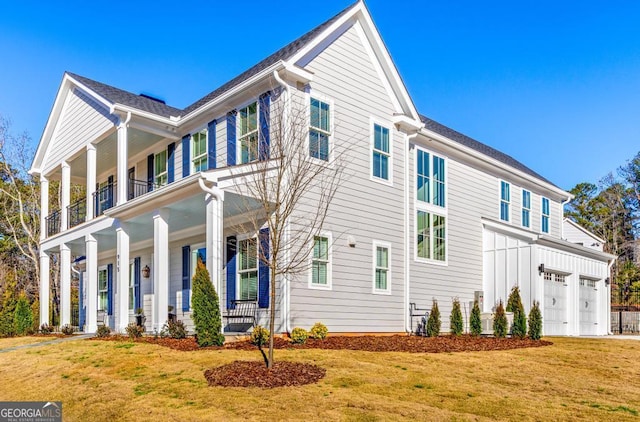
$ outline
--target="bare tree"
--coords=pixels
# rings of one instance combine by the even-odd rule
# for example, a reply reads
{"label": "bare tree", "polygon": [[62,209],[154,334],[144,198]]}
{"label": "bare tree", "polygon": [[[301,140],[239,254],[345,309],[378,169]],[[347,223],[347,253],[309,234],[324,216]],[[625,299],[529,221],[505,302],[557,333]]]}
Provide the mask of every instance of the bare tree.
{"label": "bare tree", "polygon": [[[269,108],[263,105],[253,116],[238,116],[248,122],[249,133],[254,124],[257,130],[253,138],[243,138],[243,133],[238,133],[241,152],[248,164],[238,166],[233,170],[237,173],[236,191],[243,198],[238,212],[248,216],[250,223],[237,226],[238,231],[247,230],[257,233],[263,228],[268,228],[269,249],[261,246],[267,240],[258,236],[258,259],[269,269],[270,275],[269,329],[271,334],[270,338],[267,367],[272,368],[274,362],[273,353],[273,335],[275,328],[276,302],[276,280],[290,280],[292,276],[309,270],[315,237],[322,231],[334,197],[344,178],[344,148],[334,141],[335,137],[327,137],[328,147],[320,146],[320,142],[310,144],[309,113],[314,120],[314,113],[325,113],[320,119],[328,119],[330,115],[327,110],[311,110],[303,98],[290,96],[288,90],[279,89],[272,94]],[[269,121],[269,129],[260,124],[261,119]],[[329,130],[333,122],[322,122]]]}

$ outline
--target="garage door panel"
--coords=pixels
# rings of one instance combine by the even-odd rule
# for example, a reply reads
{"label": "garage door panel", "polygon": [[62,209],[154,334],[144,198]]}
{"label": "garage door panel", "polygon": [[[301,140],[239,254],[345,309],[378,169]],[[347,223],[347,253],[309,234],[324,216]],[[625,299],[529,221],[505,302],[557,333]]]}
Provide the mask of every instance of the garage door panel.
{"label": "garage door panel", "polygon": [[580,278],[579,297],[579,307],[580,329],[580,335],[596,335],[597,333],[597,282],[592,280],[581,279]]}
{"label": "garage door panel", "polygon": [[566,335],[567,329],[567,287],[565,283],[565,276],[560,274],[545,272],[544,279],[545,277],[544,288],[545,293],[543,322],[545,335]]}

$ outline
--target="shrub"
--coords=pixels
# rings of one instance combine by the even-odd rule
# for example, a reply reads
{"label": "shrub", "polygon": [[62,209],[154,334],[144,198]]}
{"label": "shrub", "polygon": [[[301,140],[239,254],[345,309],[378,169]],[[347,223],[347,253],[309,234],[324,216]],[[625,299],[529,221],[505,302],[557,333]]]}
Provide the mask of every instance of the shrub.
{"label": "shrub", "polygon": [[15,309],[13,322],[14,328],[14,332],[18,335],[22,335],[31,334],[33,329],[33,314],[26,296],[23,292],[19,297]]}
{"label": "shrub", "polygon": [[514,286],[511,291],[508,299],[506,311],[514,313],[513,322],[511,329],[511,333],[513,337],[523,338],[526,336],[527,328],[527,321],[518,286]]}
{"label": "shrub", "polygon": [[40,329],[39,330],[41,334],[52,334],[54,330],[54,327],[46,323],[43,323],[40,327]]}
{"label": "shrub", "polygon": [[541,337],[543,320],[538,301],[534,301],[529,316],[529,337],[533,340],[539,340]]}
{"label": "shrub", "polygon": [[327,336],[328,334],[328,330],[326,326],[320,322],[316,322],[310,330],[309,333],[312,338],[320,340],[324,340]]}
{"label": "shrub", "polygon": [[219,303],[219,299],[211,281],[209,273],[203,263],[198,261],[196,272],[193,278],[192,289],[192,305],[193,311],[192,316],[195,326],[197,344],[201,347],[214,345],[219,346],[224,345],[224,337],[222,333],[222,327]]}
{"label": "shrub", "polygon": [[482,334],[482,329],[481,312],[479,306],[478,300],[475,300],[473,306],[471,313],[470,322],[470,331],[472,336],[478,336]]}
{"label": "shrub", "polygon": [[291,338],[294,344],[304,344],[307,340],[309,336],[307,331],[305,329],[298,327],[297,327],[292,330],[291,334]]}
{"label": "shrub", "polygon": [[131,340],[142,337],[142,336],[144,332],[144,327],[139,326],[135,323],[129,323],[125,329],[125,330]]}
{"label": "shrub", "polygon": [[179,320],[168,320],[166,324],[163,327],[160,333],[161,337],[168,337],[176,339],[184,339],[187,335],[187,331],[185,326],[183,322]]}
{"label": "shrub", "polygon": [[505,338],[508,330],[508,322],[502,300],[500,300],[498,304],[494,313],[493,328],[494,336],[498,338]]}
{"label": "shrub", "polygon": [[32,302],[31,307],[33,318],[32,332],[37,333],[39,330],[40,312],[40,308],[39,299],[35,299],[33,303]]}
{"label": "shrub", "polygon": [[109,337],[111,333],[111,331],[109,327],[105,325],[99,325],[96,331],[96,337],[101,338]]}
{"label": "shrub", "polygon": [[451,334],[458,336],[462,334],[464,330],[464,325],[460,305],[458,298],[453,299],[453,306],[452,311],[450,317],[450,328]]}
{"label": "shrub", "polygon": [[74,331],[74,327],[68,324],[65,324],[65,325],[61,327],[61,333],[68,336],[73,334],[75,330]]}
{"label": "shrub", "polygon": [[252,331],[250,340],[252,344],[256,345],[260,348],[269,342],[270,334],[269,330],[259,325],[257,325]]}
{"label": "shrub", "polygon": [[9,280],[6,285],[6,287],[2,297],[2,301],[0,304],[0,337],[9,337],[15,335],[14,322],[14,316],[17,303],[16,282]]}
{"label": "shrub", "polygon": [[427,323],[426,333],[428,337],[437,337],[440,333],[441,325],[440,314],[436,299],[434,300],[430,314]]}

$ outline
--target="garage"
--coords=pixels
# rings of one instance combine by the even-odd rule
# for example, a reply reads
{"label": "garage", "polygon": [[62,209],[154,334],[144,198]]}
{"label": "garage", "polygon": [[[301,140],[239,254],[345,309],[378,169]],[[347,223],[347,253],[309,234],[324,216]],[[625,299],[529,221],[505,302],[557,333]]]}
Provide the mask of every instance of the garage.
{"label": "garage", "polygon": [[567,316],[567,303],[568,287],[566,282],[567,276],[564,274],[549,272],[544,272],[544,311],[543,315],[544,335],[567,335],[567,327],[568,323]]}
{"label": "garage", "polygon": [[598,307],[597,298],[597,281],[590,279],[581,277],[579,281],[579,305],[580,335],[598,335],[597,326],[597,311]]}

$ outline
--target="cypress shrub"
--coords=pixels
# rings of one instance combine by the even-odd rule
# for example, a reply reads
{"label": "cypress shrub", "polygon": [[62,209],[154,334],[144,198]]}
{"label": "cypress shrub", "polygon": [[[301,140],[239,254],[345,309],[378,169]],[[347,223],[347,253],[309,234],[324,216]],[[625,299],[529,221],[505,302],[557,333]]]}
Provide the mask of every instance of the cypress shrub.
{"label": "cypress shrub", "polygon": [[462,334],[464,330],[463,318],[462,316],[460,303],[457,297],[453,301],[453,306],[450,318],[450,326],[451,334],[458,336]]}
{"label": "cypress shrub", "polygon": [[471,313],[470,324],[470,331],[472,336],[477,336],[481,335],[482,331],[481,313],[480,310],[479,305],[477,300],[475,300],[473,306]]}
{"label": "cypress shrub", "polygon": [[511,333],[513,337],[523,338],[526,336],[527,328],[527,322],[526,315],[519,291],[519,287],[514,286],[511,291],[508,299],[506,311],[514,314],[513,324],[511,328]]}
{"label": "cypress shrub", "polygon": [[0,311],[0,337],[10,337],[15,335],[14,318],[17,302],[15,287],[15,282],[9,281],[3,296]]}
{"label": "cypress shrub", "polygon": [[212,345],[221,346],[224,342],[224,337],[221,332],[222,326],[218,295],[213,286],[208,271],[202,262],[198,261],[197,267],[192,284],[192,316],[195,326],[197,344],[201,347],[212,346]]}
{"label": "cypress shrub", "polygon": [[534,301],[529,316],[529,337],[533,340],[539,340],[541,337],[543,320],[538,301]]}
{"label": "cypress shrub", "polygon": [[498,338],[505,338],[508,330],[508,322],[502,300],[500,300],[494,314],[493,326],[494,336]]}
{"label": "cypress shrub", "polygon": [[34,317],[26,295],[23,292],[19,297],[16,306],[13,320],[14,330],[15,334],[20,336],[33,333]]}
{"label": "cypress shrub", "polygon": [[434,300],[432,308],[427,322],[427,326],[426,331],[427,337],[436,337],[439,335],[441,327],[440,312],[436,300]]}

